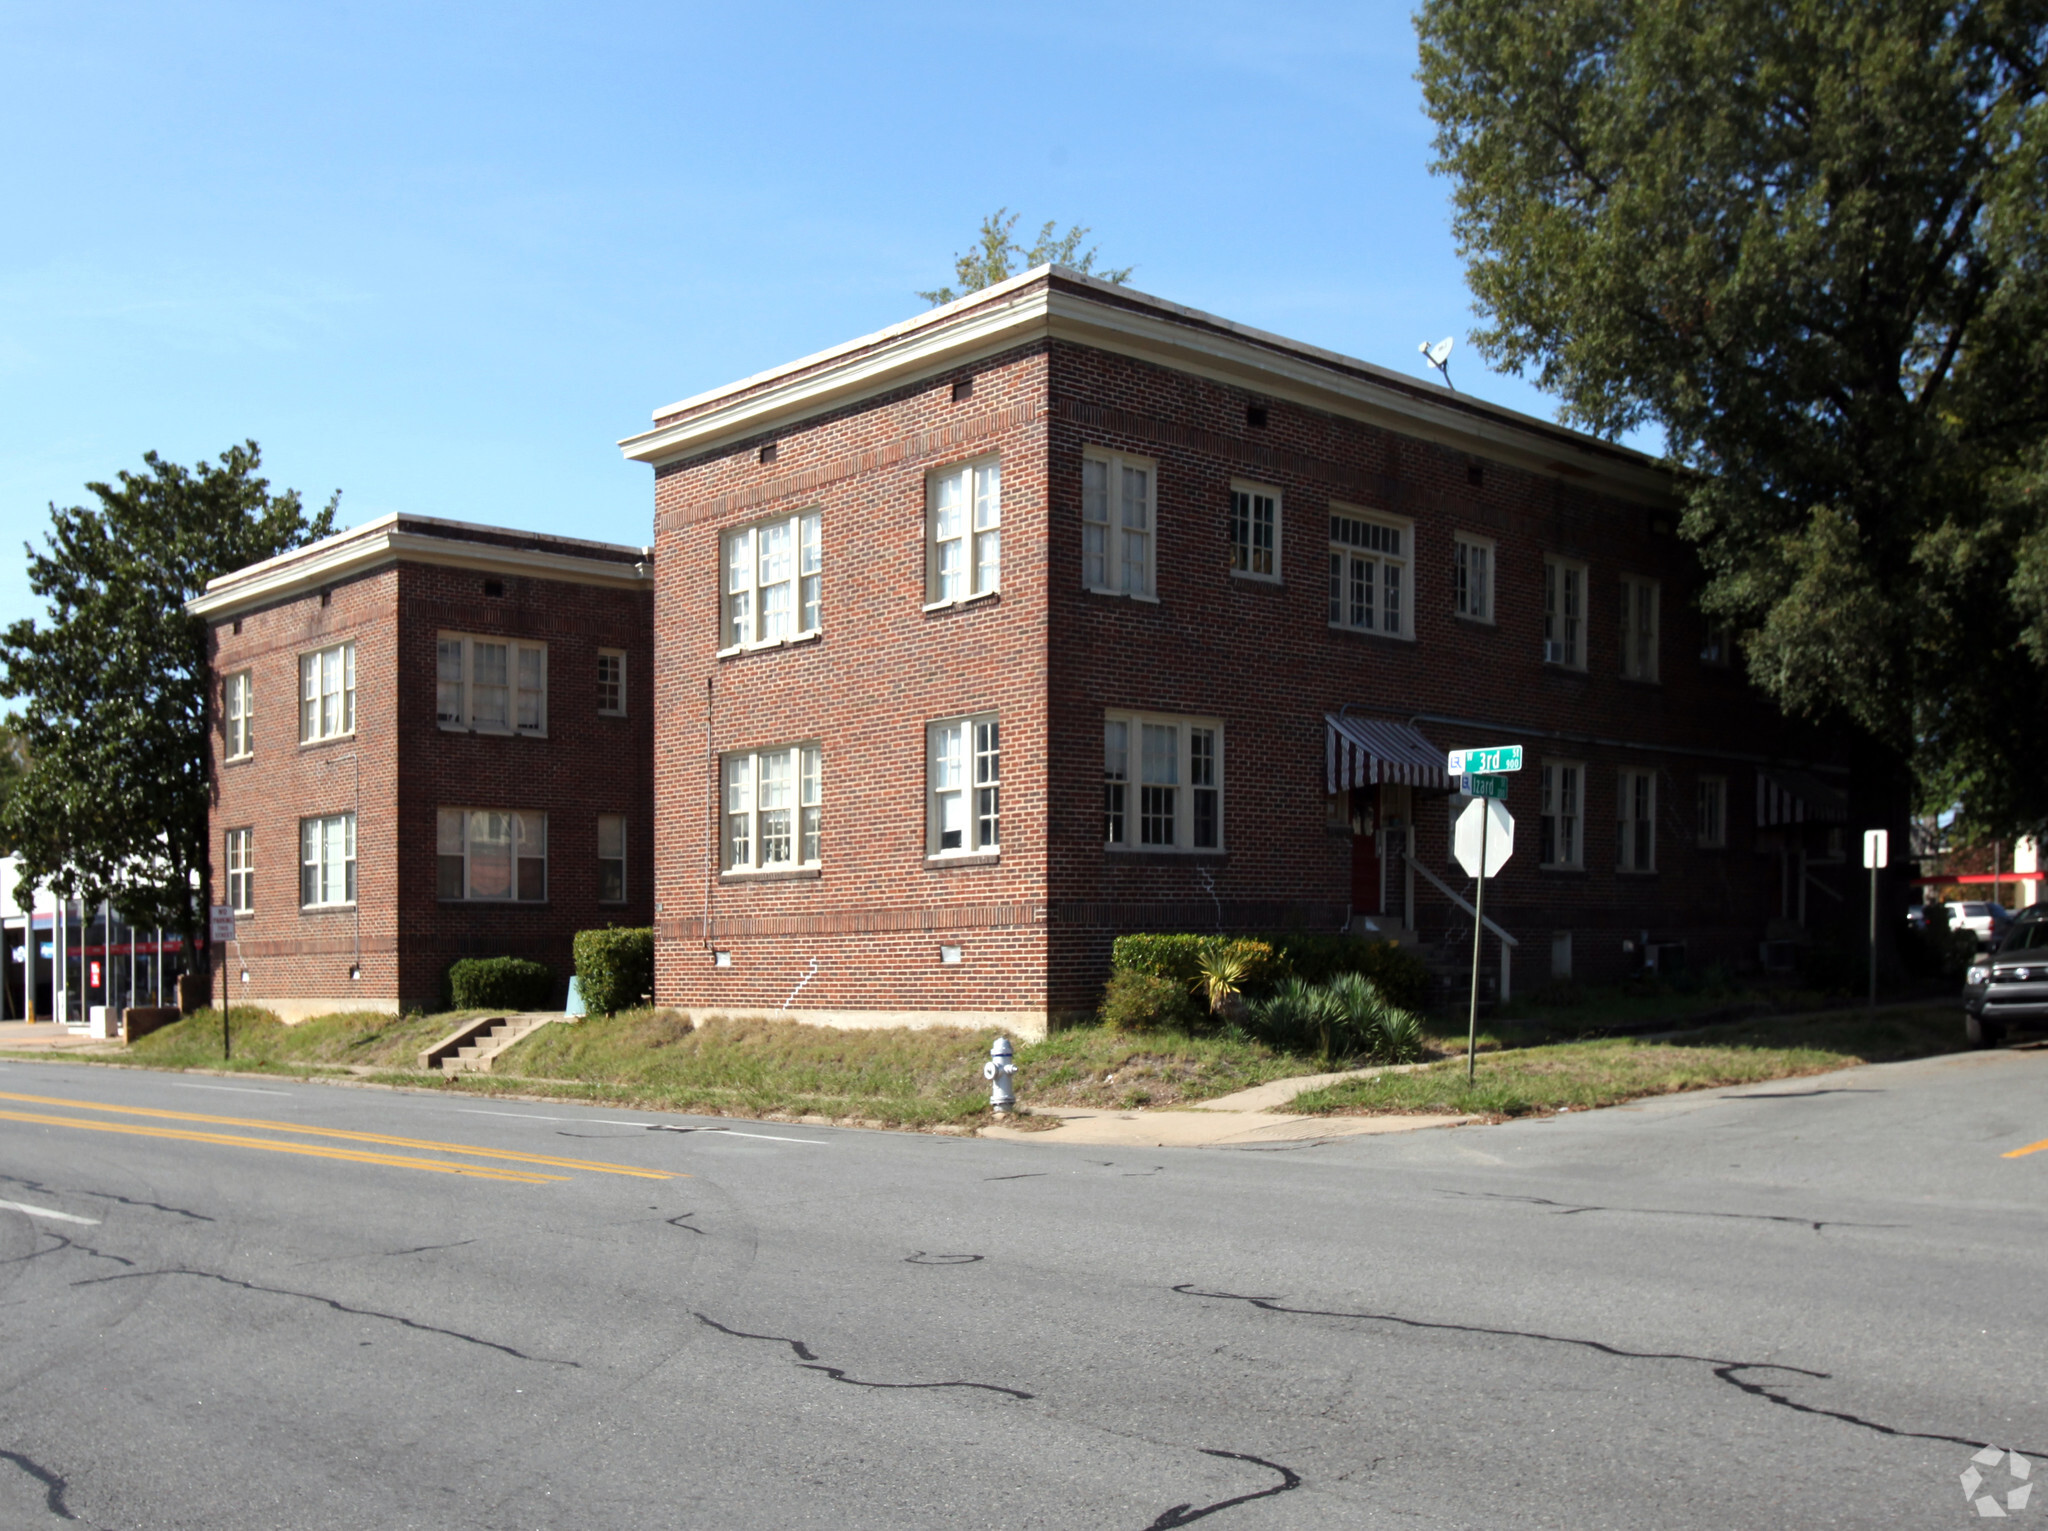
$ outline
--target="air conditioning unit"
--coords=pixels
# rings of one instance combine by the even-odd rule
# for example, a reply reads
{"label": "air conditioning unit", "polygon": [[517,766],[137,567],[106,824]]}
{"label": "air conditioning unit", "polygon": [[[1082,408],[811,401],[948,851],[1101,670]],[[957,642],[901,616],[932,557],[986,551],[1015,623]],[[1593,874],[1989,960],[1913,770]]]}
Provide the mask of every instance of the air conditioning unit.
{"label": "air conditioning unit", "polygon": [[1565,644],[1557,640],[1545,640],[1543,644],[1543,658],[1546,663],[1564,664],[1569,662]]}

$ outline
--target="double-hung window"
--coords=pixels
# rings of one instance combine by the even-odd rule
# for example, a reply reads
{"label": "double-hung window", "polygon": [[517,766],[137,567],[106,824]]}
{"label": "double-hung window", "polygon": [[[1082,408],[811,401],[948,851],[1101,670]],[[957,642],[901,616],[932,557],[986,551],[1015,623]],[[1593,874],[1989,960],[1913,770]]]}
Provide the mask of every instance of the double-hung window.
{"label": "double-hung window", "polygon": [[253,830],[248,827],[226,831],[225,850],[228,902],[237,913],[253,913]]}
{"label": "double-hung window", "polygon": [[301,905],[308,908],[347,906],[357,901],[356,814],[350,812],[301,820]]}
{"label": "double-hung window", "polygon": [[441,728],[545,736],[547,725],[547,650],[545,645],[502,638],[440,633],[437,644],[437,715]]}
{"label": "double-hung window", "polygon": [[1650,872],[1655,870],[1656,832],[1656,776],[1650,770],[1624,769],[1619,773],[1617,804],[1617,868],[1629,872]]}
{"label": "double-hung window", "polygon": [[787,871],[818,867],[820,860],[821,780],[821,747],[815,743],[725,754],[722,760],[723,805],[723,865],[726,872]]}
{"label": "double-hung window", "polygon": [[1001,463],[992,459],[953,467],[931,474],[927,481],[927,603],[934,605],[953,603],[996,591],[1000,585]]}
{"label": "double-hung window", "polygon": [[1697,781],[1697,844],[1703,848],[1724,848],[1727,842],[1727,782],[1724,776],[1702,775]]}
{"label": "double-hung window", "polygon": [[1714,666],[1728,666],[1733,660],[1733,636],[1731,628],[1725,623],[1710,621],[1705,628],[1701,652],[1701,663]]}
{"label": "double-hung window", "polygon": [[1583,564],[1547,557],[1544,566],[1544,628],[1543,659],[1547,663],[1575,669],[1585,669],[1585,624],[1586,570]]}
{"label": "double-hung window", "polygon": [[1213,851],[1222,849],[1223,756],[1221,723],[1212,719],[1120,713],[1105,716],[1104,819],[1106,847],[1142,850]]}
{"label": "double-hung window", "polygon": [[1544,761],[1541,766],[1540,863],[1543,867],[1576,869],[1583,865],[1582,831],[1584,766],[1580,762]]}
{"label": "double-hung window", "polygon": [[1658,653],[1659,585],[1653,581],[1624,576],[1621,582],[1621,629],[1622,673],[1625,678],[1653,682],[1659,679]]}
{"label": "double-hung window", "polygon": [[721,542],[722,570],[721,652],[771,645],[815,635],[820,630],[822,573],[821,513],[812,509],[725,533]]}
{"label": "double-hung window", "polygon": [[225,731],[225,758],[231,760],[247,758],[253,753],[252,714],[253,693],[251,672],[245,670],[226,676],[223,688],[223,715]]}
{"label": "double-hung window", "polygon": [[1491,541],[1459,535],[1454,540],[1454,611],[1457,616],[1479,622],[1490,623],[1494,621],[1493,575],[1494,547]]}
{"label": "double-hung window", "polygon": [[942,720],[927,726],[927,845],[930,856],[945,856],[993,853],[1000,849],[1001,760],[999,722],[994,714]]}
{"label": "double-hung window", "polygon": [[600,649],[597,655],[597,711],[602,716],[623,716],[626,712],[626,694],[625,685],[626,655],[622,650]]}
{"label": "double-hung window", "polygon": [[438,895],[441,900],[488,902],[539,902],[547,900],[547,815],[543,813],[443,807],[437,815]]}
{"label": "double-hung window", "polygon": [[1279,551],[1280,493],[1275,489],[1240,484],[1232,486],[1230,528],[1231,566],[1233,573],[1251,578],[1279,581],[1280,577]]}
{"label": "double-hung window", "polygon": [[1412,525],[1385,518],[1333,511],[1330,517],[1329,593],[1329,620],[1332,627],[1405,638],[1409,636],[1410,559],[1412,551]]}
{"label": "double-hung window", "polygon": [[1156,595],[1156,465],[1149,460],[1090,449],[1083,461],[1083,584],[1091,591],[1150,598]]}
{"label": "double-hung window", "polygon": [[356,644],[351,640],[300,656],[300,742],[304,744],[352,734],[355,728]]}
{"label": "double-hung window", "polygon": [[626,903],[626,816],[600,813],[597,818],[598,902],[603,903]]}

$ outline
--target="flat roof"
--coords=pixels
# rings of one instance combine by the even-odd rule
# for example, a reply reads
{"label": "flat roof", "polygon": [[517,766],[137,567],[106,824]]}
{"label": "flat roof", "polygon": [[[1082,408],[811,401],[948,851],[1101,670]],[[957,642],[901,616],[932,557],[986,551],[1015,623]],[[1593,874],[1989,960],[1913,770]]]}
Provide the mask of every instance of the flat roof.
{"label": "flat roof", "polygon": [[1061,266],[1039,267],[897,324],[654,410],[652,428],[618,443],[627,459],[658,465],[713,451],[1041,338],[1063,340],[1134,357],[1483,455],[1641,500],[1668,503],[1673,492],[1670,470],[1649,454],[1445,388],[1434,382],[1231,321]]}

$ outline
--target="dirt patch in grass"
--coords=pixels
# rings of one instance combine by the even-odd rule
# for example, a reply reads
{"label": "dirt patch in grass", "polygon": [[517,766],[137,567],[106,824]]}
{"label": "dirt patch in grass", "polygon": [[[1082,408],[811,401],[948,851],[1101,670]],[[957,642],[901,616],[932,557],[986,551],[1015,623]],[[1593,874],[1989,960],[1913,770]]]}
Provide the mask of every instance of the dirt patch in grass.
{"label": "dirt patch in grass", "polygon": [[1477,1114],[1497,1119],[1614,1104],[1649,1096],[1799,1077],[1868,1062],[1891,1061],[1957,1051],[1965,1044],[1960,1016],[1952,1006],[1929,1007],[1868,1016],[1852,1013],[1754,1020],[1659,1038],[1612,1038],[1499,1052],[1480,1058],[1475,1081],[1468,1085],[1463,1058],[1448,1059],[1416,1072],[1341,1083],[1297,1096],[1289,1110],[1310,1114]]}

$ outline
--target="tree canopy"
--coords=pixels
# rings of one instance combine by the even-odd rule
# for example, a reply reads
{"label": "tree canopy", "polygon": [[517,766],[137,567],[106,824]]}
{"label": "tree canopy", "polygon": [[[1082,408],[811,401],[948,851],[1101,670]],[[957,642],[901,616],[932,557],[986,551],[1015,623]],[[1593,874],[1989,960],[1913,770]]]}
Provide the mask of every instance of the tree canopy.
{"label": "tree canopy", "polygon": [[18,849],[28,879],[89,900],[111,896],[132,919],[178,929],[196,943],[200,892],[210,886],[206,744],[209,673],[206,624],[184,610],[210,579],[331,533],[339,496],[309,519],[295,490],[275,494],[257,473],[261,452],[252,440],[190,470],[147,452],[142,473],[120,472],[116,484],[89,483],[95,507],[52,508],[47,550],[26,549],[30,587],[48,605],[47,621],[19,620],[0,634],[0,695],[25,701],[17,722],[27,759],[0,811],[0,835]]}
{"label": "tree canopy", "polygon": [[954,257],[958,287],[944,286],[917,294],[936,307],[1044,264],[1062,264],[1117,285],[1127,282],[1135,267],[1096,270],[1097,246],[1080,251],[1081,242],[1091,231],[1087,227],[1071,226],[1064,235],[1055,236],[1056,221],[1048,220],[1040,229],[1031,247],[1026,249],[1012,237],[1019,218],[1005,207],[984,219],[971,249]]}
{"label": "tree canopy", "polygon": [[1700,604],[1736,625],[1752,679],[1793,714],[1847,722],[1896,759],[1913,761],[1928,795],[1960,794],[1973,822],[2010,833],[2048,820],[2048,429],[2048,0],[1544,0],[1426,0],[1417,18],[1425,105],[1436,126],[1436,169],[1454,179],[1455,231],[1483,322],[1481,351],[1558,396],[1567,420],[1608,436],[1654,423],[1683,475],[1684,525],[1708,573]]}

